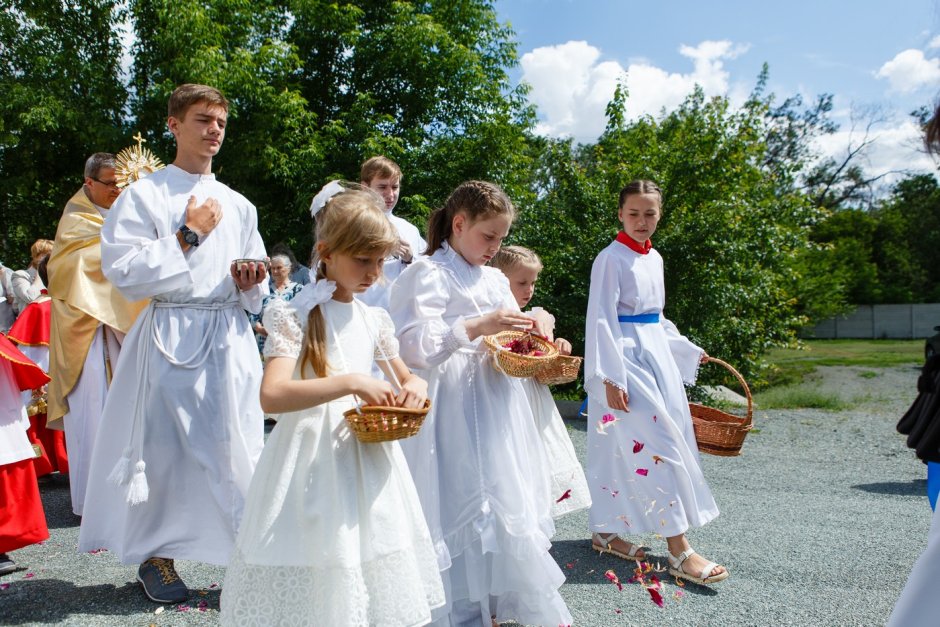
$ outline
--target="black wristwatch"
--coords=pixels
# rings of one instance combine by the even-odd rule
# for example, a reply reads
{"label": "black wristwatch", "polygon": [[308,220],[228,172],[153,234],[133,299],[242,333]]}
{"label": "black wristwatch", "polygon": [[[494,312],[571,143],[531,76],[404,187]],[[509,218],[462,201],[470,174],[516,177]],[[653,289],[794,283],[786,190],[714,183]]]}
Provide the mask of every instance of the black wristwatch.
{"label": "black wristwatch", "polygon": [[183,241],[188,245],[198,247],[200,243],[199,235],[184,224],[180,227],[179,232],[181,233]]}

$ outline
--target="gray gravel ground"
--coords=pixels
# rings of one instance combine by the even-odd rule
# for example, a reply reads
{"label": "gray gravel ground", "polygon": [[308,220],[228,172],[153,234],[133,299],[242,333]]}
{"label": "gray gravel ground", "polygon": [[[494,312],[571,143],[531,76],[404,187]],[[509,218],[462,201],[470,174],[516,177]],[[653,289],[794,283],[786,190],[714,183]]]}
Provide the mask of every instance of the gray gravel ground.
{"label": "gray gravel ground", "polygon": [[[673,580],[667,580],[665,608],[655,606],[641,587],[627,584],[621,592],[603,577],[612,568],[625,581],[633,570],[627,562],[609,556],[599,557],[589,549],[585,511],[560,519],[553,552],[569,580],[561,589],[578,626],[651,625],[884,625],[917,556],[924,549],[931,515],[925,496],[925,467],[916,460],[894,429],[897,419],[915,397],[916,368],[881,368],[873,379],[863,368],[820,368],[822,387],[858,404],[854,410],[836,413],[813,410],[757,411],[754,419],[759,430],[749,435],[741,458],[704,457],[705,470],[722,515],[706,527],[689,533],[694,547],[707,557],[724,563],[732,574],[728,580],[710,588],[687,584],[680,600],[673,596],[679,589]],[[68,486],[57,477],[41,488],[51,532],[51,540],[13,553],[22,569],[0,580],[0,625],[216,625],[223,568],[180,562],[179,570],[194,592],[188,605],[162,608],[146,600],[134,580],[135,569],[118,564],[110,553],[75,554],[79,520],[70,513]],[[583,420],[567,420],[573,442],[583,460],[586,426]],[[661,538],[641,538],[655,560],[665,564],[665,543]]]}

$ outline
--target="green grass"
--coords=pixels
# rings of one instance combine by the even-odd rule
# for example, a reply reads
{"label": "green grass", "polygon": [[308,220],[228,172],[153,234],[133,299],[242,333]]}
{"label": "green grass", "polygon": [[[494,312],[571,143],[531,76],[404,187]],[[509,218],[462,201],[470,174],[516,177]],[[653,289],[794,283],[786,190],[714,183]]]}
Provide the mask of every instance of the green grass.
{"label": "green grass", "polygon": [[870,400],[865,397],[847,399],[840,395],[838,390],[826,390],[820,385],[819,378],[814,375],[818,366],[850,366],[867,368],[857,373],[860,378],[871,379],[878,376],[877,368],[910,365],[919,365],[923,360],[923,340],[809,340],[799,349],[773,349],[765,356],[771,367],[767,375],[767,384],[754,394],[755,403],[762,409],[782,409],[811,408],[832,411],[846,410]]}
{"label": "green grass", "polygon": [[[767,388],[795,385],[799,385],[814,372],[817,366],[854,366],[870,368],[920,364],[923,360],[923,340],[808,340],[800,348],[770,349],[765,358],[772,366],[767,375]],[[871,374],[862,376],[869,378],[877,375]]]}
{"label": "green grass", "polygon": [[797,384],[770,388],[756,396],[755,401],[761,409],[784,409],[805,408],[820,409],[830,411],[838,411],[850,408],[856,404],[812,385]]}

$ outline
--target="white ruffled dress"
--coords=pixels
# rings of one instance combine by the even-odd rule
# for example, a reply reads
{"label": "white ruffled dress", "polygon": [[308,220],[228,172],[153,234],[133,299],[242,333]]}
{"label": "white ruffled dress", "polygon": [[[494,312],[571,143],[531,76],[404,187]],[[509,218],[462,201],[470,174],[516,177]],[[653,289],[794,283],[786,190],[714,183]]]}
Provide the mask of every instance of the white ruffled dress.
{"label": "white ruffled dress", "polygon": [[[282,414],[264,449],[251,484],[233,558],[226,573],[221,602],[223,624],[241,627],[287,625],[374,626],[415,626],[429,623],[432,609],[444,604],[444,594],[434,551],[417,494],[398,441],[361,444],[346,424],[343,412],[355,405],[351,396],[300,411]],[[369,374],[382,352],[390,358],[397,356],[397,344],[389,315],[380,309],[330,300],[321,305],[331,336],[328,346],[328,361],[336,372]],[[266,357],[299,358],[304,333],[298,312],[287,303],[278,300],[271,304],[262,321],[269,334],[265,349]],[[294,378],[300,378],[299,359]]]}
{"label": "white ruffled dress", "polygon": [[551,482],[550,492],[551,516],[556,519],[566,514],[591,507],[591,497],[583,469],[578,459],[563,419],[558,410],[549,388],[532,378],[522,380],[522,384],[530,403],[536,427],[546,452],[546,465],[543,470]]}
{"label": "white ruffled dress", "polygon": [[434,613],[435,625],[488,625],[491,615],[501,622],[513,620],[528,625],[568,625],[573,620],[558,590],[565,577],[549,553],[554,524],[550,514],[550,483],[543,470],[548,463],[521,380],[496,371],[480,338],[470,343],[462,320],[503,308],[519,310],[504,275],[495,268],[470,265],[446,243],[430,257],[418,260],[402,273],[391,290],[390,309],[401,343],[401,356],[407,364],[428,381],[433,407],[418,435],[402,442],[430,529],[447,594],[447,606]]}

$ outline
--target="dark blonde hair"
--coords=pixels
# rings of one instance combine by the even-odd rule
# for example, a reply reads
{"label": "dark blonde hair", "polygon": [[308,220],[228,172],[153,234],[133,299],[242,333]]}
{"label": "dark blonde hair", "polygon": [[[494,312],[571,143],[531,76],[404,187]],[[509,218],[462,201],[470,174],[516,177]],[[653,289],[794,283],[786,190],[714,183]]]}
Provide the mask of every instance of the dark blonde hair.
{"label": "dark blonde hair", "polygon": [[364,162],[361,167],[360,178],[360,182],[367,185],[377,178],[397,178],[400,180],[402,176],[401,170],[397,163],[386,157],[381,155],[372,157]]}
{"label": "dark blonde hair", "polygon": [[31,259],[31,265],[38,265],[38,263],[43,256],[50,254],[55,243],[51,240],[45,239],[38,239],[32,244],[30,249]]}
{"label": "dark blonde hair", "polygon": [[655,194],[659,196],[659,200],[660,214],[662,209],[662,192],[659,186],[654,181],[642,179],[637,179],[627,184],[620,192],[618,208],[622,208],[626,202],[627,198],[632,195]]}
{"label": "dark blonde hair", "polygon": [[535,252],[528,248],[516,245],[502,246],[488,264],[500,270],[507,275],[520,267],[530,267],[540,271],[543,269],[543,265],[539,257]]}
{"label": "dark blonde hair", "polygon": [[203,102],[220,107],[228,113],[229,105],[227,100],[219,90],[208,85],[186,83],[179,86],[172,92],[168,102],[168,116],[182,120],[190,107],[199,102]]}
{"label": "dark blonde hair", "polygon": [[459,213],[464,213],[471,222],[504,214],[512,222],[516,214],[514,206],[503,190],[497,185],[491,182],[471,180],[460,184],[450,195],[443,206],[433,211],[428,220],[428,245],[425,255],[431,255],[451,236],[454,217]]}
{"label": "dark blonde hair", "polygon": [[[314,240],[330,254],[354,255],[380,252],[383,256],[388,254],[399,244],[399,237],[395,228],[385,215],[381,198],[372,191],[351,183],[343,185],[348,189],[331,198],[315,217]],[[329,365],[327,358],[327,333],[326,322],[320,307],[314,307],[308,315],[303,351],[301,355],[301,377],[305,376],[306,367],[310,366],[318,377],[328,376]],[[316,251],[312,265],[315,269],[317,280],[326,278],[326,266]]]}

